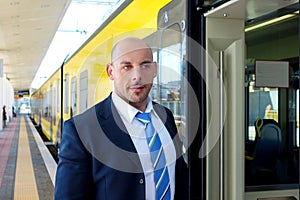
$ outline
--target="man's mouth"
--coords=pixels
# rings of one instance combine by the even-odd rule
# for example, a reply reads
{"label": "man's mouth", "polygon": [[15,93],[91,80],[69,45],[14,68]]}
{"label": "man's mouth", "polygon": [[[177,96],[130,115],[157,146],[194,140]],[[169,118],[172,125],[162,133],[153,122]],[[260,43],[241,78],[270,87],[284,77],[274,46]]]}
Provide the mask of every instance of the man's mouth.
{"label": "man's mouth", "polygon": [[142,92],[145,88],[145,86],[141,85],[137,85],[135,86],[131,86],[130,89],[131,90],[136,93],[138,93]]}

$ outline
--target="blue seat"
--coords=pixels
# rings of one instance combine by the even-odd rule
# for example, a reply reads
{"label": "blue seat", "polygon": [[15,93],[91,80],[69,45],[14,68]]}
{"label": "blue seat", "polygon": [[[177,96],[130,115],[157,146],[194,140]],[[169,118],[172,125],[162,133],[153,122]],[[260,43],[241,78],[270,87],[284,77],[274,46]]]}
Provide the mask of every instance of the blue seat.
{"label": "blue seat", "polygon": [[249,167],[249,171],[246,171],[250,177],[250,183],[255,184],[271,184],[276,181],[277,174],[276,173],[276,167],[281,153],[281,149],[282,135],[281,130],[278,123],[274,120],[270,119],[262,119],[260,118],[255,121],[256,133],[255,144],[253,153],[248,162],[250,162]]}

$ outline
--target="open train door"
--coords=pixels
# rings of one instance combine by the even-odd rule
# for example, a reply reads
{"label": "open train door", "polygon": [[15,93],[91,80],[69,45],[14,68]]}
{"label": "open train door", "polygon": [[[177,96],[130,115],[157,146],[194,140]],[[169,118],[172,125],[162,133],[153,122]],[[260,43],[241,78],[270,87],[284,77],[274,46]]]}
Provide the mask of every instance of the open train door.
{"label": "open train door", "polygon": [[207,136],[204,142],[206,143],[205,148],[201,149],[201,154],[207,155],[207,199],[215,200],[232,199],[244,199],[244,140],[244,112],[245,108],[244,91],[244,60],[245,44],[244,31],[245,1],[239,0],[227,2],[212,10],[205,13],[206,23],[206,59],[207,107],[209,111],[207,113]]}
{"label": "open train door", "polygon": [[[245,170],[246,157],[245,142],[248,129],[247,120],[248,115],[246,90],[245,70],[246,62],[245,58],[258,59],[270,59],[277,61],[294,57],[291,52],[294,48],[288,45],[298,42],[298,32],[296,42],[291,42],[287,36],[280,33],[290,33],[287,26],[281,26],[265,27],[255,34],[245,33],[246,28],[253,27],[246,24],[261,18],[261,22],[266,19],[281,19],[279,14],[286,7],[287,14],[296,21],[298,16],[298,11],[288,5],[296,3],[292,1],[231,0],[222,2],[204,13],[205,21],[205,38],[205,68],[206,98],[206,123],[207,131],[198,156],[206,158],[206,199],[213,200],[228,200],[237,199],[241,200],[274,199],[299,199],[297,184],[297,190],[293,185],[287,184],[288,178],[276,175],[277,182],[256,184],[245,187],[245,177],[252,171]],[[288,86],[281,90],[279,107],[281,112],[279,123],[285,135],[291,134],[291,130],[285,129],[286,123],[293,116],[287,114],[291,108],[287,109],[290,102],[286,94]],[[282,160],[282,154],[276,165],[276,173],[284,174],[292,168],[286,167],[287,162],[289,167],[299,166],[295,163],[290,164],[288,159]],[[272,173],[265,173],[266,169],[260,166],[260,181]],[[276,79],[272,74],[270,80],[276,81],[284,74],[280,74]],[[284,49],[289,49],[289,55],[284,58]],[[271,72],[276,68],[270,66],[267,70]],[[266,145],[262,149],[266,152],[270,147]],[[250,43],[250,39],[255,40],[255,45]],[[272,85],[263,85],[263,87],[275,87]],[[268,36],[261,34],[269,31]],[[271,49],[277,49],[275,54]],[[258,80],[257,73],[254,78]],[[251,108],[255,111],[259,108]],[[299,161],[294,158],[294,162]],[[249,18],[252,13],[253,17]]]}
{"label": "open train door", "polygon": [[153,99],[170,108],[174,115],[180,137],[184,144],[185,158],[189,168],[189,199],[206,199],[206,156],[202,157],[199,156],[199,151],[206,135],[206,99],[205,66],[204,33],[204,10],[198,9],[201,1],[191,1],[173,0],[160,10],[158,17],[158,29],[157,33],[158,43],[157,59],[159,64],[159,70],[157,81],[154,85],[154,94]]}

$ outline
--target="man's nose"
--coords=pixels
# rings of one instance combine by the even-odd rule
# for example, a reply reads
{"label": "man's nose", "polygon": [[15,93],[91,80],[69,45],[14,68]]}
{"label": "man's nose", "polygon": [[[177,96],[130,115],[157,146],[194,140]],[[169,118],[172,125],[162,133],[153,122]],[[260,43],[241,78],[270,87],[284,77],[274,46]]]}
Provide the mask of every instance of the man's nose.
{"label": "man's nose", "polygon": [[133,80],[141,80],[142,76],[142,71],[140,66],[137,66],[133,68],[133,75],[132,76]]}

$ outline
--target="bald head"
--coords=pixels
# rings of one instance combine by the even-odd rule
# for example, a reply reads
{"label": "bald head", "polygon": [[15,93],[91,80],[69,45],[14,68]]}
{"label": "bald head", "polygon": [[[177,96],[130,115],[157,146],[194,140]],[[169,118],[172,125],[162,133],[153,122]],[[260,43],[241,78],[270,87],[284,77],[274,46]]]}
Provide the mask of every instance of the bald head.
{"label": "bald head", "polygon": [[106,66],[106,71],[109,79],[114,81],[114,93],[116,94],[125,101],[132,106],[142,111],[146,110],[146,106],[148,101],[148,96],[153,84],[153,80],[156,76],[157,70],[157,66],[156,62],[153,62],[153,57],[151,48],[142,40],[138,38],[130,37],[121,40],[114,45],[111,56],[112,58],[112,63],[108,63]]}
{"label": "bald head", "polygon": [[111,54],[111,59],[112,63],[114,62],[119,58],[126,54],[139,50],[143,49],[147,49],[149,51],[149,55],[150,55],[152,59],[152,51],[150,47],[144,42],[144,40],[134,37],[128,37],[126,38],[121,40],[116,43],[113,48]]}

